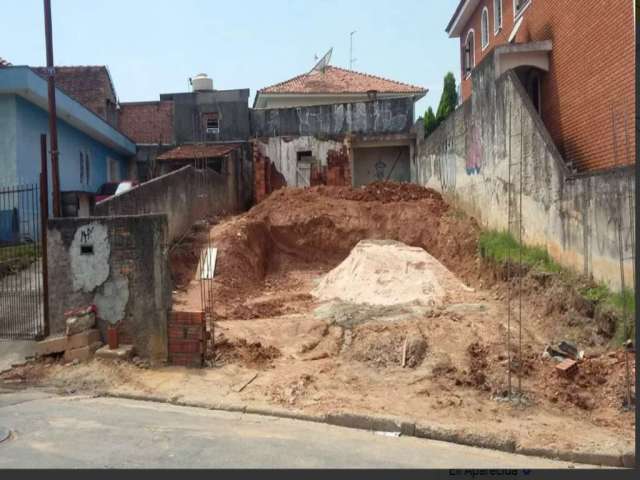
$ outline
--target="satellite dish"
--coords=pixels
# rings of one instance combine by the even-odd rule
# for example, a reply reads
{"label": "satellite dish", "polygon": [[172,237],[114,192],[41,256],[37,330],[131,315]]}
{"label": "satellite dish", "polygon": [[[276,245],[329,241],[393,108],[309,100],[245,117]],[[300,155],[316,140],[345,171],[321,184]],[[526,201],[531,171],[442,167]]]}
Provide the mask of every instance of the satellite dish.
{"label": "satellite dish", "polygon": [[329,66],[333,50],[333,46],[316,64],[313,68],[310,73],[313,72],[324,72],[324,71],[328,65]]}

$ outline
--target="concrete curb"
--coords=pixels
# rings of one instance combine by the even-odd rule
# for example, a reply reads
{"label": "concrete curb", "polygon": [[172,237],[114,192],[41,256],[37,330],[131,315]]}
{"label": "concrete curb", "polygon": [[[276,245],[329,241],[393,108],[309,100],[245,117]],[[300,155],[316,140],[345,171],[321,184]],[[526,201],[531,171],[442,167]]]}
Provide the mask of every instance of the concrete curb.
{"label": "concrete curb", "polygon": [[181,400],[175,397],[171,398],[149,395],[107,392],[97,395],[100,397],[125,399],[170,404],[179,406],[200,408],[209,410],[242,413],[306,421],[362,430],[398,433],[406,436],[453,443],[468,446],[496,450],[523,455],[575,463],[623,468],[635,468],[635,452],[613,454],[590,452],[578,452],[547,448],[536,448],[520,447],[514,438],[501,438],[492,434],[477,434],[459,430],[436,427],[397,417],[387,417],[349,413],[344,412],[324,414],[310,414],[272,407],[253,407],[242,404],[226,402],[208,403]]}

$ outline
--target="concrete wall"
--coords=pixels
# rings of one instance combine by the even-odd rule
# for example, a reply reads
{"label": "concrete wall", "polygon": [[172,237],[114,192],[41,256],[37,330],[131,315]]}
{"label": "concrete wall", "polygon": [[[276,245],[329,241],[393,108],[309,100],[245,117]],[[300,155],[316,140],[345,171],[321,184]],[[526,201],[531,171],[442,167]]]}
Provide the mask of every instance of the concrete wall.
{"label": "concrete wall", "polygon": [[410,182],[410,148],[407,146],[394,146],[392,147],[380,147],[354,148],[353,153],[353,184],[357,187],[369,184],[376,181],[382,181],[386,180],[400,182]]}
{"label": "concrete wall", "polygon": [[[425,140],[421,123],[416,124],[418,140],[416,159],[412,163],[412,180],[440,191],[453,202],[480,221],[487,228],[502,230],[508,229],[509,183],[513,192],[511,204],[516,213],[520,211],[519,195],[522,184],[522,232],[524,243],[544,246],[555,260],[565,266],[590,275],[616,288],[620,286],[619,254],[616,219],[622,212],[623,226],[623,257],[631,257],[633,236],[629,224],[631,217],[629,200],[633,197],[633,171],[629,168],[588,176],[571,176],[545,127],[516,75],[511,70],[495,81],[493,57],[489,56],[472,72],[473,95]],[[625,263],[626,284],[632,283],[632,262],[628,259]],[[511,230],[518,237],[517,216]],[[622,192],[622,203],[618,203],[618,191]]]}
{"label": "concrete wall", "polygon": [[322,140],[312,136],[303,136],[301,137],[274,137],[262,139],[254,142],[254,148],[258,148],[263,156],[268,157],[273,163],[276,168],[285,178],[287,185],[294,186],[304,187],[308,186],[302,177],[298,174],[297,167],[298,152],[312,152],[312,158],[316,160],[320,166],[327,167],[327,160],[329,151],[334,150],[340,150],[344,142],[330,139]]}
{"label": "concrete wall", "polygon": [[121,343],[134,344],[138,354],[157,364],[167,359],[167,324],[171,301],[172,284],[170,278],[167,248],[167,220],[165,215],[142,215],[104,218],[67,218],[50,220],[48,236],[51,334],[59,334],[65,331],[64,311],[96,304],[98,314],[98,325],[105,341],[107,325],[119,324]]}
{"label": "concrete wall", "polygon": [[[160,95],[160,100],[174,100],[174,132],[176,144],[192,142],[239,141],[247,141],[250,135],[248,99],[249,95],[249,89],[230,90],[205,92],[194,92],[171,94],[164,94]],[[216,134],[207,134],[203,126],[201,114],[218,112],[220,133]]]}
{"label": "concrete wall", "polygon": [[413,123],[414,103],[413,98],[398,98],[367,102],[334,104],[294,108],[268,109],[251,109],[251,136],[256,137],[299,136],[333,137],[348,135],[396,134],[410,132]]}
{"label": "concrete wall", "polygon": [[199,170],[188,166],[181,169],[156,178],[142,184],[134,189],[96,204],[94,213],[98,216],[133,215],[147,213],[166,214],[168,224],[168,241],[172,242],[182,237],[197,220],[205,216],[238,210],[238,190],[235,169],[225,176],[220,175],[211,170]]}

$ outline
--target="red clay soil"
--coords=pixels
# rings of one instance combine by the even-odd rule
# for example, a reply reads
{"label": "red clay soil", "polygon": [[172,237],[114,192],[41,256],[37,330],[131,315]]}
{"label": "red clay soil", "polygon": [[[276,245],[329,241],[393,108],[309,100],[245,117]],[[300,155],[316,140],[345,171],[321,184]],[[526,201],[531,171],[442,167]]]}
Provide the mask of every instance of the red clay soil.
{"label": "red clay soil", "polygon": [[[365,239],[391,239],[423,248],[462,278],[478,273],[476,259],[478,228],[473,220],[454,215],[438,192],[414,185],[387,182],[373,184],[361,189],[319,186],[306,189],[282,189],[273,193],[264,201],[245,214],[211,230],[211,239],[218,249],[215,289],[216,307],[224,305],[226,310],[239,300],[255,294],[270,271],[283,269],[279,263],[284,263],[284,269],[316,269],[327,271],[342,261],[359,241]],[[228,313],[216,308],[216,315],[226,317]],[[239,316],[252,318],[251,312]]]}

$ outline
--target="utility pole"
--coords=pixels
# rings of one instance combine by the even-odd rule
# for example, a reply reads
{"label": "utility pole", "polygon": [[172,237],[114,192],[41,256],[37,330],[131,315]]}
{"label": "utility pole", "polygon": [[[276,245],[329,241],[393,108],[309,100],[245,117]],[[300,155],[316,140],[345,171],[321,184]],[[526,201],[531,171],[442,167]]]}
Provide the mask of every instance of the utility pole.
{"label": "utility pole", "polygon": [[61,217],[60,179],[59,174],[59,157],[57,127],[57,114],[55,92],[55,71],[53,55],[52,34],[51,7],[51,0],[44,0],[45,25],[46,47],[47,67],[48,89],[49,121],[51,156],[52,177],[53,217]]}
{"label": "utility pole", "polygon": [[350,52],[349,65],[349,69],[352,70],[353,68],[353,64],[354,64],[356,60],[353,56],[353,37],[356,32],[357,31],[352,31],[350,34]]}

